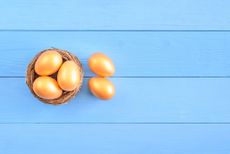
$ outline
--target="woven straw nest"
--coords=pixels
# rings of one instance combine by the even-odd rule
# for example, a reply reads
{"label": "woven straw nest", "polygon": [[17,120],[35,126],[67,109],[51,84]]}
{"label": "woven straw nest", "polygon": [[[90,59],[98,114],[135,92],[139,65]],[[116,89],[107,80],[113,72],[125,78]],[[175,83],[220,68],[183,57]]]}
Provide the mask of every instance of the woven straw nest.
{"label": "woven straw nest", "polygon": [[[45,103],[56,105],[62,104],[66,103],[73,98],[74,98],[79,91],[82,85],[84,72],[83,73],[82,65],[77,57],[67,51],[58,49],[56,48],[50,48],[52,49],[47,49],[42,51],[36,55],[30,63],[27,68],[26,77],[26,82],[32,94],[41,101]],[[54,50],[58,52],[62,55],[63,61],[64,62],[68,60],[72,60],[73,61],[79,66],[80,70],[80,75],[81,75],[80,79],[80,83],[78,87],[75,90],[71,91],[63,91],[63,94],[59,98],[50,100],[41,98],[36,95],[33,90],[33,83],[34,81],[39,75],[36,74],[34,66],[36,61],[41,54],[46,51],[50,51],[48,50]],[[50,76],[53,77],[51,78],[57,79],[57,73],[54,74]]]}

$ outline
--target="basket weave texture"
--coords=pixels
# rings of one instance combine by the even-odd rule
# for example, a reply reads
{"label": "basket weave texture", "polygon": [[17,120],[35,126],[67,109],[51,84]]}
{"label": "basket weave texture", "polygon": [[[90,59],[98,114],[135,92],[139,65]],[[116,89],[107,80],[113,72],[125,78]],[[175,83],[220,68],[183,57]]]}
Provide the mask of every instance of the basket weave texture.
{"label": "basket weave texture", "polygon": [[[68,51],[55,48],[51,48],[42,51],[35,56],[30,63],[27,68],[26,77],[26,83],[28,86],[32,94],[41,101],[45,103],[56,105],[62,104],[66,103],[75,97],[79,91],[82,85],[83,81],[84,71],[83,73],[82,65],[77,57],[72,54],[69,52]],[[48,51],[50,50],[54,50],[58,52],[58,53],[62,55],[63,61],[64,62],[68,60],[72,60],[73,61],[79,66],[80,76],[80,83],[78,87],[75,90],[71,91],[63,91],[63,93],[59,98],[53,99],[44,99],[36,95],[33,90],[33,83],[36,78],[40,76],[37,74],[36,74],[34,66],[35,66],[35,63],[39,56],[44,52]],[[56,80],[57,78],[57,73],[56,73],[49,76]]]}

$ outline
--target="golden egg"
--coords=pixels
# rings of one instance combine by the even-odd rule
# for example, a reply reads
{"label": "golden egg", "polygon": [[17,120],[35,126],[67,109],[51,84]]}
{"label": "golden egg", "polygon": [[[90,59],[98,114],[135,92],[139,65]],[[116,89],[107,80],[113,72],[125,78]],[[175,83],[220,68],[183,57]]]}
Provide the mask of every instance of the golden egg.
{"label": "golden egg", "polygon": [[115,68],[113,63],[111,59],[102,53],[96,53],[94,54],[89,58],[88,63],[89,67],[91,70],[91,71],[100,76],[104,77],[108,77],[113,75],[115,71]]}
{"label": "golden egg", "polygon": [[35,63],[35,72],[39,75],[49,75],[53,74],[58,71],[58,70],[60,67],[62,63],[63,62],[62,57],[57,51],[53,50],[49,50],[44,52],[38,57],[38,58],[36,62]]}
{"label": "golden egg", "polygon": [[33,90],[37,96],[38,96],[44,99],[55,99],[61,96],[62,95],[62,91],[58,85],[57,81],[54,79],[50,77],[46,76],[41,76],[43,77],[39,77],[34,81],[33,86]]}
{"label": "golden egg", "polygon": [[71,91],[75,89],[79,86],[81,78],[81,74],[79,66],[73,61],[68,61],[64,62],[58,72],[57,79],[59,85],[63,90],[67,91]]}
{"label": "golden egg", "polygon": [[112,82],[105,78],[98,77],[94,77],[90,79],[89,78],[88,84],[89,88],[92,93],[92,94],[101,99],[108,100],[106,99],[110,99],[114,96],[115,92],[115,88]]}

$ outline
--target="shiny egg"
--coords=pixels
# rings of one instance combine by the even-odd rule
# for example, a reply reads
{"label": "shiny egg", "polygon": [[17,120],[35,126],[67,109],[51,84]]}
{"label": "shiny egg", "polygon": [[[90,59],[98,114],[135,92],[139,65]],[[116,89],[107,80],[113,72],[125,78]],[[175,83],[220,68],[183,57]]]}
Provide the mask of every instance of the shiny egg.
{"label": "shiny egg", "polygon": [[79,86],[81,79],[81,74],[79,66],[73,61],[69,60],[71,61],[65,61],[62,65],[58,72],[57,76],[57,80],[59,85],[62,89],[66,91],[70,91],[74,90]]}
{"label": "shiny egg", "polygon": [[88,61],[88,65],[92,72],[93,72],[99,76],[104,77],[108,77],[113,75],[115,71],[115,68],[113,63],[111,59],[102,53],[96,53],[94,54],[90,57]]}
{"label": "shiny egg", "polygon": [[46,76],[42,76],[35,79],[35,81],[33,83],[33,90],[35,94],[41,98],[46,99],[54,99],[58,98],[62,95],[62,91],[58,85],[57,81],[54,79],[50,77]]}
{"label": "shiny egg", "polygon": [[62,64],[63,60],[62,57],[57,51],[53,50],[50,50],[43,52],[38,58],[35,63],[35,72],[39,75],[50,75],[56,73],[59,69]]}
{"label": "shiny egg", "polygon": [[98,77],[94,77],[90,79],[89,78],[88,85],[88,86],[92,94],[101,99],[106,100],[110,99],[114,96],[115,92],[115,88],[112,82],[105,78]]}

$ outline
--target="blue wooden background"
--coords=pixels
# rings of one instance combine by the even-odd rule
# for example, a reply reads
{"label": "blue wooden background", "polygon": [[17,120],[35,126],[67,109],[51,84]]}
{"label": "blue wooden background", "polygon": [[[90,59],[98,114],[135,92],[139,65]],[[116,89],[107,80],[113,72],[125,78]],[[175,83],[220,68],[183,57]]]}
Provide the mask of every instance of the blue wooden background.
{"label": "blue wooden background", "polygon": [[[0,154],[48,154],[52,153],[59,154],[63,153],[70,154],[83,153],[106,154],[154,154],[198,154],[230,154],[230,0],[96,0],[6,0],[0,0],[0,117]],[[31,95],[25,83],[25,73],[27,65],[37,52],[49,47],[55,47],[68,50],[78,56],[83,63],[86,76],[82,90],[76,98],[68,104],[59,106],[52,106],[41,103]],[[116,95],[111,101],[101,101],[92,96],[87,89],[87,81],[92,75],[87,66],[87,58],[96,51],[102,51],[113,59],[117,70],[115,76],[111,79],[117,87]]]}

